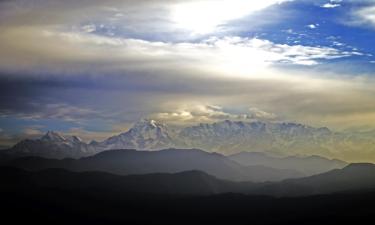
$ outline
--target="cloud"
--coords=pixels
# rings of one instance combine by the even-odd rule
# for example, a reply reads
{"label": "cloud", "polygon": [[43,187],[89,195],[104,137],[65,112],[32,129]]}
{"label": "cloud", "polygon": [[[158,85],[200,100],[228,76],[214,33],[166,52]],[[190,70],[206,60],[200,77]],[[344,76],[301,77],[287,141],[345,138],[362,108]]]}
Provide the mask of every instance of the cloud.
{"label": "cloud", "polygon": [[177,28],[188,30],[192,32],[190,35],[211,33],[216,30],[217,30],[220,25],[223,25],[229,21],[241,18],[252,13],[266,8],[275,4],[280,4],[290,0],[273,0],[253,1],[231,0],[211,1],[213,0],[204,0],[202,1],[188,1],[177,4],[173,6],[171,11],[172,15],[172,21],[175,23]]}
{"label": "cloud", "polygon": [[95,32],[97,28],[96,27],[94,24],[88,24],[90,25],[85,25],[81,27],[81,29],[83,32],[90,33]]}
{"label": "cloud", "polygon": [[40,130],[36,128],[32,127],[27,127],[29,128],[25,128],[23,131],[23,134],[28,137],[34,137],[32,136],[36,137],[34,136],[38,137],[43,135],[45,133]]}
{"label": "cloud", "polygon": [[[153,71],[167,70],[171,72],[171,68],[179,68],[175,70],[207,70],[220,73],[254,73],[272,64],[278,63],[304,65],[317,65],[319,60],[327,60],[352,56],[354,52],[344,51],[329,47],[320,47],[297,45],[277,44],[267,40],[256,38],[227,37],[219,38],[214,37],[197,43],[183,42],[177,43],[148,41],[137,39],[112,38],[89,33],[71,32],[63,32],[28,29],[5,30],[0,40],[0,46],[4,49],[0,54],[1,59],[0,68],[4,71],[11,71],[21,73],[32,70],[36,73],[55,73],[64,74],[91,73],[97,74],[104,73],[120,73],[128,71],[135,71],[146,68]],[[40,42],[44,45],[35,44]]]}
{"label": "cloud", "polygon": [[348,21],[347,24],[357,26],[366,26],[370,27],[375,28],[375,5],[372,5],[374,4],[363,7],[361,7],[357,9],[352,12],[352,16],[351,20]]}
{"label": "cloud", "polygon": [[323,8],[336,8],[341,6],[341,4],[339,4],[343,1],[341,0],[330,0],[330,2],[326,3],[321,6]]}
{"label": "cloud", "polygon": [[319,25],[320,24],[310,24],[306,26],[311,29],[316,29]]}
{"label": "cloud", "polygon": [[323,8],[336,8],[341,6],[341,4],[337,4],[327,3],[321,6]]}
{"label": "cloud", "polygon": [[243,121],[252,120],[273,120],[277,118],[276,114],[266,112],[254,107],[249,108],[248,112],[238,113],[229,112],[223,109],[223,107],[216,105],[203,105],[198,104],[194,105],[186,105],[175,110],[167,112],[163,112],[154,114],[150,116],[151,118],[173,124],[181,125],[201,123],[210,123],[218,121],[229,120],[239,120]]}
{"label": "cloud", "polygon": [[369,1],[359,1],[360,4],[352,10],[349,14],[349,16],[346,21],[342,22],[345,24],[351,26],[355,26],[371,28],[375,28],[375,6],[373,2]]}
{"label": "cloud", "polygon": [[192,33],[211,33],[218,30],[223,25],[232,20],[239,19],[252,13],[266,8],[270,6],[283,3],[292,0],[264,0],[260,2],[256,1],[228,0],[155,0],[151,1],[147,0],[110,0],[106,1],[92,0],[79,0],[75,1],[69,0],[63,2],[56,0],[37,0],[33,1],[21,0],[13,1],[0,2],[1,6],[0,25],[24,26],[51,27],[57,28],[63,30],[71,29],[86,30],[110,36],[123,36],[131,37],[140,36],[157,38],[168,36],[168,38],[186,39],[190,37]]}
{"label": "cloud", "polygon": [[44,126],[40,126],[37,125],[33,126],[29,126],[23,127],[21,131],[17,133],[11,133],[3,131],[0,131],[0,149],[5,149],[10,147],[22,140],[27,139],[33,139],[41,137],[44,133],[44,132],[40,130]]}
{"label": "cloud", "polygon": [[254,107],[250,107],[252,108],[249,108],[249,114],[247,116],[248,119],[254,119],[259,120],[257,119],[264,120],[272,120],[277,119],[277,116],[273,113],[266,112]]}
{"label": "cloud", "polygon": [[[261,38],[240,38],[230,35],[226,37],[212,33],[213,38],[209,39],[207,35],[202,38],[182,41],[175,37],[179,23],[175,16],[189,15],[183,20],[194,21],[194,27],[208,21],[213,26],[218,26],[239,16],[285,2],[284,0],[266,0],[261,2],[236,0],[232,1],[223,0],[217,1],[120,1],[112,0],[103,2],[98,0],[90,1],[84,0],[67,2],[39,0],[30,2],[21,0],[2,3],[0,21],[0,29],[2,34],[0,38],[0,70],[7,72],[46,74],[57,73],[61,74],[114,73],[121,73],[147,67],[153,71],[161,67],[172,68],[176,65],[185,66],[189,63],[199,63],[212,58],[207,64],[212,67],[227,61],[224,69],[233,71],[236,66],[239,70],[255,68],[254,72],[258,72],[257,67],[281,62],[290,64],[307,65],[317,65],[319,60],[323,60],[351,56],[351,52],[342,52],[336,49],[318,46],[286,45],[280,45]],[[204,71],[208,67],[204,65],[197,68]],[[181,32],[180,36],[189,36]]]}
{"label": "cloud", "polygon": [[13,117],[26,120],[56,119],[71,122],[81,122],[86,119],[90,118],[96,118],[100,117],[99,113],[87,108],[83,108],[74,106],[64,103],[53,103],[43,104],[35,102],[28,103],[28,106],[24,106],[19,112],[14,109],[0,109],[0,117]]}

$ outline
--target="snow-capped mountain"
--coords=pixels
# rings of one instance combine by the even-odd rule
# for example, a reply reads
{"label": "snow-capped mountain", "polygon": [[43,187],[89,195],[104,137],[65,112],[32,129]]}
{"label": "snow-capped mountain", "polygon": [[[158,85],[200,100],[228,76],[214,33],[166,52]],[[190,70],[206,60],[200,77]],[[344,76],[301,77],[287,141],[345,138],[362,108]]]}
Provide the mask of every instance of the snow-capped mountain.
{"label": "snow-capped mountain", "polygon": [[22,141],[18,143],[10,149],[5,151],[7,154],[17,156],[38,156],[48,158],[77,158],[90,155],[97,153],[95,149],[82,141],[79,137],[73,136],[66,136],[60,133],[52,131],[48,131],[46,134],[39,139],[33,140],[27,139]]}
{"label": "snow-capped mountain", "polygon": [[[226,155],[235,154],[241,152],[261,152],[273,155],[283,156],[310,155],[318,155],[330,158],[340,158],[345,160],[345,155],[358,160],[372,159],[375,151],[375,138],[372,134],[334,132],[325,127],[318,128],[296,123],[254,121],[250,122],[228,120],[209,124],[201,124],[177,129],[153,120],[141,120],[127,131],[116,136],[111,137],[101,142],[84,143],[77,137],[65,136],[55,132],[49,132],[39,140],[26,140],[22,141],[9,150],[12,154],[25,155],[33,155],[54,158],[72,157],[77,158],[95,154],[105,150],[118,149],[157,150],[171,148],[196,148],[212,152],[217,152]],[[357,155],[359,148],[363,154]],[[366,148],[368,153],[363,153]]]}
{"label": "snow-capped mountain", "polygon": [[[277,123],[256,121],[252,122],[232,121],[226,120],[226,121],[210,124],[201,124],[197,126],[188,127],[181,130],[179,134],[179,138],[183,139],[186,145],[208,150],[215,151],[225,154],[232,154],[244,151],[248,151],[265,152],[284,155],[304,154],[308,150],[321,150],[321,143],[334,134],[327,128],[317,128],[295,123]],[[314,154],[312,151],[310,154]]]}
{"label": "snow-capped mountain", "polygon": [[91,145],[100,151],[104,150],[115,149],[127,149],[150,150],[154,150],[173,147],[175,146],[173,139],[171,135],[172,131],[164,124],[151,120],[146,119],[135,123],[133,127],[126,132],[109,138],[102,142],[92,143]]}
{"label": "snow-capped mountain", "polygon": [[[216,152],[227,155],[243,152],[262,152],[274,155],[284,156],[297,155],[319,155],[331,158],[339,158],[343,155],[355,155],[357,149],[369,149],[369,154],[375,151],[375,136],[350,133],[334,132],[325,127],[317,128],[302,124],[296,123],[255,121],[250,122],[225,120],[221,122],[201,124],[177,129],[171,129],[168,125],[157,122],[153,120],[142,120],[134,125],[130,130],[117,136],[112,137],[93,146],[100,151],[111,149],[123,149],[156,150],[170,148],[196,148],[205,150],[211,152]],[[363,158],[369,158],[366,154]]]}

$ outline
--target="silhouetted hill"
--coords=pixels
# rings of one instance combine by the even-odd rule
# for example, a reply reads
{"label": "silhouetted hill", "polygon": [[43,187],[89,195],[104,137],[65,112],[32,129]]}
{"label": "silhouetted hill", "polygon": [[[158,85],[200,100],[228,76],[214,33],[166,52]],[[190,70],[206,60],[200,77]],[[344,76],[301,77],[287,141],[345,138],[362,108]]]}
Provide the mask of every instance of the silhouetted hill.
{"label": "silhouetted hill", "polygon": [[189,171],[173,174],[158,174],[134,175],[122,176],[99,172],[72,172],[62,169],[49,169],[36,172],[30,172],[20,169],[8,167],[0,167],[0,176],[2,179],[2,188],[17,188],[21,187],[34,188],[56,188],[68,190],[74,189],[79,190],[91,189],[102,190],[107,192],[126,193],[141,193],[166,194],[209,195],[230,192],[243,192],[242,188],[246,187],[246,185],[252,185],[252,183],[237,183],[218,179],[201,171]]}
{"label": "silhouetted hill", "polygon": [[320,156],[315,156],[299,157],[295,156],[283,157],[275,157],[259,152],[242,152],[227,157],[241,164],[246,166],[257,165],[261,165],[272,168],[279,169],[284,169],[295,170],[299,172],[304,174],[305,176],[309,176],[317,174],[322,173],[335,169],[340,169],[349,164],[346,162],[334,159],[331,160]]}
{"label": "silhouetted hill", "polygon": [[[186,224],[264,224],[355,224],[359,221],[363,224],[371,224],[374,211],[375,192],[365,190],[353,192],[305,197],[281,198],[230,193],[223,194],[227,192],[245,192],[255,187],[253,183],[237,183],[220,180],[199,171],[191,171],[174,174],[159,174],[120,176],[99,172],[71,172],[60,169],[52,169],[36,172],[32,172],[14,168],[0,167],[0,178],[2,182],[0,186],[0,209],[2,221],[10,221],[14,224],[26,224],[30,223],[47,224],[133,224],[137,225],[150,224],[167,225]],[[337,176],[342,178],[349,174],[355,176],[359,173],[373,172],[373,165],[362,165],[350,165],[340,172],[333,171],[318,179],[312,176],[313,182],[333,183]],[[344,182],[338,182],[342,185],[352,184],[349,178]],[[360,178],[369,178],[373,180],[371,175]],[[289,192],[296,191],[289,188]],[[366,188],[371,186],[365,183]],[[278,182],[282,184],[288,182]]]}
{"label": "silhouetted hill", "polygon": [[5,150],[0,150],[0,165],[7,162],[8,161],[14,158],[12,158],[12,157],[7,154],[3,152],[1,152]]}
{"label": "silhouetted hill", "polygon": [[65,159],[61,160],[51,159],[46,159],[35,157],[18,158],[7,163],[6,165],[32,170],[37,170],[51,168],[62,168],[74,171],[102,171],[122,175],[137,174],[160,173],[175,173],[192,170],[199,170],[222,179],[237,181],[252,181],[256,182],[269,181],[276,181],[288,178],[300,177],[303,175],[292,170],[282,170],[270,168],[262,166],[251,166],[245,167],[233,161],[222,155],[215,153],[209,153],[195,149],[166,149],[168,150],[154,151],[118,150],[105,151],[96,155],[76,160],[74,159]]}
{"label": "silhouetted hill", "polygon": [[6,167],[0,169],[0,177],[2,177],[3,186],[17,187],[23,182],[27,185],[46,188],[81,189],[105,189],[111,191],[147,193],[172,194],[181,194],[204,195],[230,192],[257,195],[282,196],[297,196],[353,192],[371,190],[375,190],[375,165],[371,164],[352,164],[342,169],[334,170],[326,173],[305,178],[293,179],[277,182],[254,183],[250,182],[234,182],[218,179],[215,177],[199,171],[189,171],[172,174],[163,173],[156,173],[140,175],[133,175],[123,176],[100,172],[72,172],[62,169],[49,169],[40,171],[32,172],[14,168]]}
{"label": "silhouetted hill", "polygon": [[367,190],[375,190],[375,165],[368,163],[359,163],[355,164],[351,164],[342,169],[336,169],[325,173],[304,178],[286,180],[279,182],[262,184],[258,188],[258,190],[251,191],[252,194],[264,194],[278,196],[294,196],[309,195],[326,194],[342,192],[351,192]]}

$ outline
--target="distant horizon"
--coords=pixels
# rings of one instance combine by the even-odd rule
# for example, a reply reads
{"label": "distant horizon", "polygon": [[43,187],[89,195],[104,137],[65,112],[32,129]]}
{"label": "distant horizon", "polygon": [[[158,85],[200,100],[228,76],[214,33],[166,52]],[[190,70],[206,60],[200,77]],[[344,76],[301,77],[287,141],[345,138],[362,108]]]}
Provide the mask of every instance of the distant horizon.
{"label": "distant horizon", "polygon": [[[21,140],[14,145],[4,148],[4,150],[17,148],[17,143],[21,143],[26,140],[40,140],[52,144],[57,144],[62,141],[73,142],[77,141],[85,145],[90,148],[99,148],[96,153],[107,150],[118,149],[132,149],[140,151],[155,151],[169,149],[198,149],[209,152],[216,152],[225,155],[232,155],[243,152],[258,153],[276,157],[305,157],[316,156],[331,159],[335,159],[350,162],[375,162],[375,158],[364,155],[360,152],[357,152],[357,159],[352,159],[340,154],[340,150],[334,153],[338,145],[341,149],[353,154],[356,150],[355,146],[359,142],[351,136],[364,136],[361,132],[356,133],[352,131],[342,132],[333,131],[326,127],[314,127],[303,124],[290,122],[270,121],[236,121],[226,120],[209,123],[203,123],[180,126],[170,126],[166,123],[161,123],[152,119],[142,119],[134,124],[127,130],[106,137],[101,140],[84,140],[79,136],[56,131],[49,131],[31,138]],[[274,142],[282,145],[286,144],[286,147],[276,148],[269,149],[268,145],[274,145],[273,137],[283,138],[287,138],[283,141],[281,140]],[[226,146],[225,141],[231,141],[244,142],[239,149]],[[132,142],[143,142],[145,138],[150,138],[150,143],[146,146],[129,144]],[[371,143],[371,140],[375,133],[370,131],[367,136],[367,142]],[[257,145],[257,139],[261,140],[267,144],[256,147],[250,145],[254,144]],[[353,143],[347,146],[340,143],[344,139],[347,143],[350,138]],[[293,142],[300,142],[305,140],[307,144],[301,143],[293,147]],[[311,141],[322,143],[309,147]],[[288,139],[293,139],[291,145],[283,142]],[[324,141],[325,137],[333,140],[329,142]],[[71,147],[78,152],[80,147]],[[199,132],[204,137],[196,136]],[[240,132],[238,136],[231,133]],[[50,146],[51,150],[54,150],[54,146]],[[322,151],[326,148],[330,149],[327,151]],[[128,144],[123,142],[128,139]],[[206,146],[205,142],[211,143]],[[212,136],[212,132],[217,133]],[[246,126],[237,126],[241,124]],[[263,125],[266,130],[263,130]]]}

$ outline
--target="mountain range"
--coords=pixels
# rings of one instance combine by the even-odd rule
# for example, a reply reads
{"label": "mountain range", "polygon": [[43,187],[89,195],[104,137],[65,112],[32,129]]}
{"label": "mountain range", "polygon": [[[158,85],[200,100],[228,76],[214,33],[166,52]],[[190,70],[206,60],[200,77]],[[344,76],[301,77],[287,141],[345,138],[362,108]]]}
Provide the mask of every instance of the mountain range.
{"label": "mountain range", "polygon": [[290,179],[275,183],[266,183],[258,185],[258,186],[250,191],[251,194],[260,195],[284,196],[296,196],[317,195],[337,193],[347,193],[369,191],[375,191],[375,165],[368,163],[355,163],[347,166],[342,169],[337,169],[324,173],[308,177],[294,179]]}
{"label": "mountain range", "polygon": [[73,158],[79,158],[81,157],[95,154],[97,151],[94,147],[82,141],[79,137],[73,136],[64,135],[60,133],[52,131],[48,131],[46,134],[39,139],[32,140],[30,139],[23,140],[18,143],[10,149],[1,151],[2,153],[7,155],[10,157],[37,156],[49,158],[64,158],[68,157]]}
{"label": "mountain range", "polygon": [[264,153],[256,152],[243,152],[227,156],[232,160],[242,165],[247,166],[253,166],[260,165],[265,166],[271,168],[285,170],[294,170],[299,172],[307,176],[313,175],[326,172],[335,169],[340,169],[346,166],[348,164],[343,161],[335,159],[328,159],[320,156],[312,155],[313,156],[300,157],[296,156],[280,157],[271,156]]}
{"label": "mountain range", "polygon": [[77,172],[88,171],[100,171],[120,175],[142,174],[161,173],[177,173],[185,171],[198,170],[222,179],[236,181],[251,181],[255,182],[272,181],[276,181],[291,178],[302,177],[304,174],[292,169],[277,169],[259,165],[244,166],[224,156],[217,153],[210,153],[196,149],[165,149],[167,150],[153,151],[119,150],[110,150],[99,153],[95,155],[78,159],[49,159],[38,157],[25,157],[9,160],[3,163],[3,165],[35,171],[52,168],[59,168]]}
{"label": "mountain range", "polygon": [[167,173],[156,173],[144,175],[138,175],[122,176],[99,172],[72,172],[61,169],[50,169],[34,172],[8,167],[0,167],[0,175],[5,183],[0,189],[8,189],[24,187],[29,189],[34,187],[69,189],[92,189],[115,193],[119,192],[126,193],[182,194],[195,195],[208,195],[224,193],[236,193],[256,195],[264,195],[280,197],[293,196],[303,196],[323,194],[344,193],[350,193],[375,190],[375,164],[352,164],[342,169],[339,169],[318,175],[304,178],[286,180],[279,182],[270,182],[262,183],[226,181],[207,174],[200,171],[187,171],[173,174]]}
{"label": "mountain range", "polygon": [[[132,224],[136,225],[153,224],[157,225],[224,224],[253,224],[266,225],[299,224],[357,224],[359,220],[363,224],[372,224],[375,198],[374,171],[374,165],[352,165],[332,173],[320,175],[305,179],[301,182],[293,179],[294,183],[304,183],[303,186],[286,186],[284,191],[275,191],[275,187],[281,182],[257,184],[250,182],[232,182],[219,179],[199,171],[189,171],[173,174],[157,174],[122,176],[99,172],[72,172],[60,169],[51,169],[35,172],[26,171],[21,169],[6,167],[0,167],[0,176],[2,180],[0,187],[0,196],[1,200],[0,209],[3,221],[11,221],[15,224],[26,224],[36,220],[40,224],[91,224],[95,225],[106,224]],[[305,190],[319,190],[318,179],[323,188],[319,191],[312,191],[308,192]],[[309,195],[313,193],[325,193],[317,195]],[[362,182],[353,185],[358,179]],[[267,193],[259,196],[255,193]],[[366,178],[367,184],[363,183]],[[345,177],[346,181],[341,179]]]}
{"label": "mountain range", "polygon": [[[11,148],[2,152],[12,155],[21,156],[37,156],[62,159],[67,157],[78,158],[92,155],[106,150],[117,149],[156,150],[170,148],[196,148],[228,155],[244,152],[261,152],[276,156],[318,155],[330,158],[349,158],[356,161],[367,161],[372,159],[375,151],[375,137],[372,133],[334,132],[324,127],[318,128],[296,123],[272,122],[255,121],[251,122],[235,121],[225,121],[209,124],[202,124],[180,128],[172,128],[165,124],[152,120],[143,120],[138,122],[126,132],[117,135],[100,142],[85,143],[77,137],[64,135],[51,131],[38,140],[23,140]],[[363,150],[358,155],[358,149]]]}

